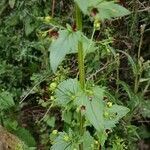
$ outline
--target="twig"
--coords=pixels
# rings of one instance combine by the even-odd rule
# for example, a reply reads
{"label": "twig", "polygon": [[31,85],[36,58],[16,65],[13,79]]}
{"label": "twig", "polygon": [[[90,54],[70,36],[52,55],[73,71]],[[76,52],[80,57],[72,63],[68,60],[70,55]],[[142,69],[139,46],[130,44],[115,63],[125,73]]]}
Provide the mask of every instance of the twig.
{"label": "twig", "polygon": [[150,7],[147,7],[143,9],[137,11],[139,14],[139,12],[150,11]]}
{"label": "twig", "polygon": [[108,61],[105,65],[104,63],[104,66],[101,68],[97,70],[96,71],[96,72],[92,74],[88,77],[85,79],[89,80],[96,76],[98,73],[105,69],[112,64],[114,63],[110,63],[109,65]]}
{"label": "twig", "polygon": [[51,15],[53,19],[54,16],[55,4],[55,0],[53,0],[52,5],[52,12]]}
{"label": "twig", "polygon": [[45,79],[49,77],[49,75],[47,76],[46,74],[46,76],[42,78],[39,82],[36,83],[33,87],[22,99],[19,103],[20,104],[30,95],[28,94],[32,94],[31,93],[34,89],[36,87]]}
{"label": "twig", "polygon": [[40,120],[40,122],[43,121],[49,112],[53,105],[53,102],[49,107],[44,115]]}

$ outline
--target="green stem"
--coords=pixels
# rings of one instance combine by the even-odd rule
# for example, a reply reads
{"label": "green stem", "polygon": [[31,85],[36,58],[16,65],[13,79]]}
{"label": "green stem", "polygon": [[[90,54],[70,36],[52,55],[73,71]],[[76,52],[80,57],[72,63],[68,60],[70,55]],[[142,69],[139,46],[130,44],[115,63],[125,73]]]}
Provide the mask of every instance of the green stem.
{"label": "green stem", "polygon": [[138,75],[136,75],[135,79],[134,83],[135,81],[134,88],[134,93],[137,93],[138,89],[138,79],[139,81]]}
{"label": "green stem", "polygon": [[117,86],[116,93],[120,92],[119,91],[119,80],[120,76],[119,78],[119,72],[120,62],[120,58],[119,54],[117,54],[115,59],[116,59],[117,64],[116,71],[116,76]]}
{"label": "green stem", "polygon": [[[143,42],[143,37],[145,29],[145,24],[141,26],[141,34],[139,46],[138,50],[138,54],[137,58],[138,62],[138,66],[140,64],[140,60],[141,50]],[[139,69],[140,75],[138,74],[136,74],[135,81],[134,92],[137,93],[139,88],[140,83],[139,79],[140,80],[142,73],[141,69],[142,69],[143,66],[140,66],[140,71]]]}
{"label": "green stem", "polygon": [[148,89],[150,85],[150,80],[149,80],[145,88],[144,89],[143,94],[142,92],[142,96],[144,96]]}
{"label": "green stem", "polygon": [[[78,44],[78,59],[79,75],[79,80],[82,88],[84,89],[85,87],[85,75],[84,60],[84,56],[83,45],[82,41],[79,41]],[[80,10],[77,4],[75,5],[76,9],[76,20],[77,30],[82,32],[82,15]],[[79,126],[80,134],[82,137],[84,133],[84,119],[80,111],[79,115],[80,127]],[[82,142],[79,146],[79,150],[83,150],[83,144]]]}
{"label": "green stem", "polygon": [[[85,87],[85,77],[84,62],[84,56],[83,45],[82,41],[79,41],[78,46],[78,60],[79,74],[79,78],[82,89],[83,88]],[[82,33],[82,17],[81,12],[78,6],[76,4],[76,20],[77,30],[81,31]]]}

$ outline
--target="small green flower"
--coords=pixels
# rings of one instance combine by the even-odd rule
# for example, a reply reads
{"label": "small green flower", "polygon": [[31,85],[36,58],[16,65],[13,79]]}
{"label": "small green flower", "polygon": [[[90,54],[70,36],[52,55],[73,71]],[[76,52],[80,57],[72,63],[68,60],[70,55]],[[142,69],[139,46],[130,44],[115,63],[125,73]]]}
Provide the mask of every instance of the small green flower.
{"label": "small green flower", "polygon": [[109,113],[108,112],[104,112],[104,117],[107,118],[109,117]]}
{"label": "small green flower", "polygon": [[64,141],[68,142],[70,139],[68,135],[66,135],[63,137]]}
{"label": "small green flower", "polygon": [[76,96],[74,95],[72,95],[71,98],[71,100],[75,100]]}
{"label": "small green flower", "polygon": [[107,102],[107,105],[110,109],[112,106],[112,102]]}
{"label": "small green flower", "polygon": [[86,90],[86,93],[91,96],[92,95],[94,94],[92,90]]}
{"label": "small green flower", "polygon": [[54,96],[51,96],[50,99],[53,100],[55,99]]}
{"label": "small green flower", "polygon": [[77,107],[76,110],[77,113],[81,112],[80,111],[80,107]]}

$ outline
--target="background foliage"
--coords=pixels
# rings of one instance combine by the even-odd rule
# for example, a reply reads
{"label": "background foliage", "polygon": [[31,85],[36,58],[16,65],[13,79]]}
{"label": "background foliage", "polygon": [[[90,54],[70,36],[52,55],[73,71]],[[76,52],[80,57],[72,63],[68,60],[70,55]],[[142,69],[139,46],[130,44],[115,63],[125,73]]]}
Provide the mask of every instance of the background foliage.
{"label": "background foliage", "polygon": [[[22,0],[1,0],[0,5],[0,108],[1,124],[24,141],[30,147],[38,147],[38,149],[49,149],[51,144],[49,138],[50,133],[55,129],[60,131],[64,128],[63,123],[60,117],[60,112],[58,107],[49,110],[54,94],[49,86],[51,82],[59,83],[69,77],[74,77],[77,72],[77,63],[75,55],[67,55],[55,75],[53,75],[49,64],[49,53],[48,51],[50,44],[54,37],[57,37],[57,28],[66,28],[66,22],[72,26],[75,24],[72,0],[59,0],[54,2],[54,0],[32,0],[28,1]],[[87,80],[91,79],[97,84],[109,87],[107,95],[108,99],[112,99],[113,103],[120,104],[128,107],[131,111],[125,119],[126,125],[122,119],[118,127],[114,129],[113,134],[110,134],[105,146],[109,149],[117,150],[126,149],[149,149],[150,127],[150,92],[149,88],[150,82],[150,43],[149,39],[150,31],[150,2],[142,0],[138,0],[126,1],[120,0],[120,4],[123,5],[131,11],[131,14],[118,20],[105,21],[101,25],[101,29],[95,32],[94,39],[101,42],[97,44],[97,48],[95,52],[91,53],[86,56],[86,64]],[[92,33],[92,23],[85,15],[83,19],[85,25],[83,29],[88,37]],[[30,141],[25,137],[31,137]],[[51,45],[56,49],[55,45]],[[140,50],[140,58],[138,55]]]}

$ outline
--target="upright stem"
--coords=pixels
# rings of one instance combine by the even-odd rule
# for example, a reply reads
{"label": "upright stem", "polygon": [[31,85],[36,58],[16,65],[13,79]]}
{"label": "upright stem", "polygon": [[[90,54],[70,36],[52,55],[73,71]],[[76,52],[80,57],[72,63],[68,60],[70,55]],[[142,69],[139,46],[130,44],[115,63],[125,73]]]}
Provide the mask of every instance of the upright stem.
{"label": "upright stem", "polygon": [[[82,41],[79,41],[78,46],[78,60],[79,74],[79,78],[82,89],[83,88],[85,87],[85,77],[84,62],[84,56],[83,45]],[[80,10],[78,6],[77,5],[76,3],[76,20],[77,30],[82,32],[82,15]]]}
{"label": "upright stem", "polygon": [[[85,85],[85,75],[84,60],[84,56],[83,45],[82,41],[79,41],[78,44],[78,59],[79,75],[79,80],[82,88],[84,89]],[[75,4],[76,10],[76,20],[77,30],[82,32],[82,15],[80,10],[77,4]],[[81,112],[80,110],[79,117],[80,125],[79,129],[80,131],[80,135],[83,136],[84,132],[84,119],[81,113]],[[83,150],[83,144],[82,142],[79,146],[79,150]]]}
{"label": "upright stem", "polygon": [[[145,24],[141,26],[141,34],[139,46],[138,50],[138,54],[137,58],[138,62],[138,66],[140,64],[140,60],[141,50],[143,42],[143,37],[145,29],[146,24],[145,26]],[[142,74],[141,70],[142,66],[140,66],[140,71],[139,69],[140,75],[138,74],[136,74],[135,81],[134,92],[137,93],[138,91],[139,86],[140,82],[139,80],[140,80]]]}

